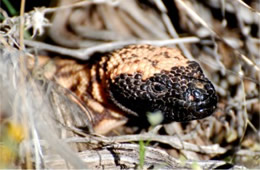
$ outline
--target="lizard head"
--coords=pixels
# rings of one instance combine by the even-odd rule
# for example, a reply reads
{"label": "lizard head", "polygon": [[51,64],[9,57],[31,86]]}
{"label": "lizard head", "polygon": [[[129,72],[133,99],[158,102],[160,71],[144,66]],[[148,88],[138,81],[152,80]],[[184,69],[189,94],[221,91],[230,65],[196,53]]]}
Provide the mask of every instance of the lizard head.
{"label": "lizard head", "polygon": [[112,100],[118,107],[127,112],[142,116],[149,112],[161,111],[164,118],[163,122],[181,121],[187,121],[201,119],[212,114],[216,107],[217,103],[217,96],[213,85],[205,76],[201,68],[197,62],[193,61],[187,61],[186,66],[175,66],[168,70],[163,70],[159,73],[156,73],[151,76],[144,79],[141,73],[127,74],[121,74],[116,77],[113,82],[111,81],[109,85],[109,92]]}

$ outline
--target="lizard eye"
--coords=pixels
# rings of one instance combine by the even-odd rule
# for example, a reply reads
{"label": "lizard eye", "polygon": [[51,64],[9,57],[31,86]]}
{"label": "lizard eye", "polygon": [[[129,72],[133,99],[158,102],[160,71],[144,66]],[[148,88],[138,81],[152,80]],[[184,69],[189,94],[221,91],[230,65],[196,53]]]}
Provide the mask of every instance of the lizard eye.
{"label": "lizard eye", "polygon": [[205,94],[202,94],[204,93],[200,90],[197,89],[192,92],[194,97],[196,101],[204,101],[206,98]]}
{"label": "lizard eye", "polygon": [[152,86],[153,91],[157,93],[160,93],[166,91],[167,89],[165,85],[158,83],[153,83]]}

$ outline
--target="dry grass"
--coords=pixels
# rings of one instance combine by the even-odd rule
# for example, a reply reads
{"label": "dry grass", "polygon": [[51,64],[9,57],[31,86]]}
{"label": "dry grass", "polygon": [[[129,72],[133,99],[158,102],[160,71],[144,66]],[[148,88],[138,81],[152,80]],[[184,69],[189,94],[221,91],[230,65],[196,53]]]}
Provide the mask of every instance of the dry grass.
{"label": "dry grass", "polygon": [[[0,151],[0,168],[70,168],[139,168],[139,146],[138,141],[150,141],[145,150],[145,159],[142,163],[143,168],[203,168],[208,169],[216,167],[224,168],[230,166],[224,162],[234,163],[234,168],[259,168],[260,144],[260,120],[260,96],[259,92],[260,66],[260,2],[252,0],[249,5],[239,0],[216,1],[212,0],[203,1],[187,0],[164,1],[167,5],[160,1],[145,1],[141,3],[134,0],[92,0],[82,1],[62,0],[54,7],[41,7],[24,14],[24,6],[21,4],[20,17],[8,17],[4,11],[0,10],[5,19],[0,25],[0,133]],[[203,67],[207,76],[211,79],[218,93],[219,99],[218,107],[214,115],[205,119],[184,124],[174,122],[167,125],[161,125],[140,134],[131,134],[130,126],[106,136],[100,136],[93,133],[89,118],[85,113],[89,111],[71,101],[70,92],[47,80],[43,76],[44,69],[37,68],[29,69],[27,64],[30,59],[36,59],[39,54],[51,56],[57,55],[70,57],[81,60],[88,60],[98,52],[107,52],[130,44],[148,44],[174,46],[179,47],[188,58],[199,61]],[[32,32],[32,39],[24,39],[24,28]],[[87,126],[88,133],[76,127]]]}

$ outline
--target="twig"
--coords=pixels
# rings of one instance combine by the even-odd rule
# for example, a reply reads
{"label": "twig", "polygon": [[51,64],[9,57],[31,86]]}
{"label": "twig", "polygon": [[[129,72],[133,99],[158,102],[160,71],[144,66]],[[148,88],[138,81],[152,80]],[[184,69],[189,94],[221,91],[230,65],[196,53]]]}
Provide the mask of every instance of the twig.
{"label": "twig", "polygon": [[142,140],[145,141],[149,140],[150,141],[156,141],[162,143],[167,144],[173,147],[173,148],[180,149],[188,150],[201,153],[210,154],[222,154],[226,152],[226,149],[223,148],[216,144],[208,146],[200,146],[183,141],[177,137],[173,136],[161,135],[157,135],[149,133],[144,133],[146,134],[129,135],[121,136],[109,137],[105,137],[87,136],[84,138],[77,138],[79,137],[71,138],[67,138],[66,141],[70,143],[75,142],[87,142],[91,143],[93,142],[97,144],[97,143],[102,142],[103,144],[120,143],[138,141]]}
{"label": "twig", "polygon": [[246,156],[250,156],[255,157],[256,155],[259,159],[260,155],[260,152],[259,151],[255,151],[244,149],[242,149],[238,151],[235,153],[235,155],[244,156],[242,157]]}
{"label": "twig", "polygon": [[[249,6],[244,2],[241,0],[236,0],[239,4],[247,8],[251,11],[255,13],[260,16],[260,12],[253,8]],[[232,0],[228,0],[231,1],[232,3]]]}
{"label": "twig", "polygon": [[[158,8],[161,10],[162,14],[162,19],[164,22],[169,32],[172,37],[178,39],[179,37],[179,36],[171,22],[169,17],[167,13],[167,10],[164,4],[161,0],[156,0],[155,2]],[[186,57],[191,60],[194,60],[194,58],[184,45],[183,43],[180,43],[178,44],[180,48],[183,52]]]}
{"label": "twig", "polygon": [[[112,144],[102,148],[93,150],[88,150],[78,153],[78,156],[92,168],[96,169],[97,168],[109,169],[128,168],[137,169],[139,164],[139,144]],[[148,168],[159,169],[191,169],[195,163],[195,161],[199,168],[206,169],[213,169],[226,164],[226,162],[222,161],[209,160],[207,161],[197,161],[182,160],[174,158],[164,151],[156,148],[150,147],[146,147],[146,152],[144,165],[144,169],[150,169]],[[57,168],[62,169],[64,168],[65,162],[60,159],[57,155],[46,155],[44,159],[48,168],[55,169]],[[234,166],[233,169],[245,169],[244,167],[240,166]]]}
{"label": "twig", "polygon": [[20,47],[19,46],[20,50],[24,49],[24,14],[25,4],[25,0],[21,0],[20,15],[20,23],[19,27],[20,35],[19,33]]}
{"label": "twig", "polygon": [[73,4],[67,5],[51,8],[45,8],[43,12],[45,13],[49,13],[56,12],[58,10],[62,10],[66,9],[79,7],[86,6],[93,4],[101,4],[103,3],[114,6],[118,5],[121,0],[84,0],[86,1],[81,1]]}
{"label": "twig", "polygon": [[196,20],[209,31],[211,32],[212,36],[213,36],[217,39],[221,40],[224,43],[229,47],[234,50],[236,55],[238,56],[249,65],[253,67],[259,72],[260,70],[260,68],[252,61],[242,54],[239,50],[235,49],[224,39],[219,35],[204,21],[198,14],[188,7],[189,6],[182,1],[184,0],[174,0],[177,2],[185,9],[187,13],[190,17],[195,19]]}
{"label": "twig", "polygon": [[169,45],[174,45],[180,43],[197,43],[201,40],[200,39],[196,37],[186,37],[188,38],[184,38],[165,40],[136,40],[120,41],[108,43],[106,43],[92,47],[85,49],[77,49],[75,50],[61,47],[40,42],[29,40],[25,40],[25,44],[29,46],[33,47],[39,50],[45,50],[58,53],[64,55],[70,56],[77,59],[84,60],[88,60],[93,53],[98,52],[106,52],[117,49],[124,46],[132,44],[148,44],[160,46]]}

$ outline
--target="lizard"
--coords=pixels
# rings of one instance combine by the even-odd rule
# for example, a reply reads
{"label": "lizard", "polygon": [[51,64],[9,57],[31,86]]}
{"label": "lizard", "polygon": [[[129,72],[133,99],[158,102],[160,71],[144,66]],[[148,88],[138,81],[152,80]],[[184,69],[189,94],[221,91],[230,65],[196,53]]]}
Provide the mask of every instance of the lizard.
{"label": "lizard", "polygon": [[190,61],[183,55],[179,49],[163,46],[159,47],[146,44],[144,45],[130,45],[111,52],[101,57],[97,62],[91,63],[84,63],[69,59],[53,59],[54,65],[54,69],[44,74],[49,79],[55,80],[60,85],[72,91],[92,112],[91,121],[96,133],[104,134],[117,127],[126,123],[128,119],[128,115],[141,116],[145,116],[147,112],[161,111],[163,118],[162,123],[169,123],[174,121],[181,122],[185,122],[204,118],[211,115],[217,107],[218,98],[214,87],[210,80],[205,76],[199,64],[195,61]]}

